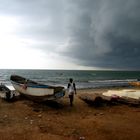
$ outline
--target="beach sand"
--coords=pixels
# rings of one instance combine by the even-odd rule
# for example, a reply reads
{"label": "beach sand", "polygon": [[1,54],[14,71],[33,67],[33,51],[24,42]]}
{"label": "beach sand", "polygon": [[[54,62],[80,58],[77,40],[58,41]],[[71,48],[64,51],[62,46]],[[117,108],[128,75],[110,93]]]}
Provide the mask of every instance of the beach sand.
{"label": "beach sand", "polygon": [[140,140],[140,107],[134,107],[127,105],[120,104],[111,106],[107,105],[101,107],[97,107],[91,106],[84,102],[79,97],[84,95],[96,93],[101,93],[108,90],[106,89],[87,89],[83,90],[78,90],[74,102],[74,106],[72,107],[69,106],[69,102],[68,95],[56,102],[40,103],[36,103],[29,100],[23,99],[19,99],[13,102],[7,102],[0,98],[0,140],[81,140]]}

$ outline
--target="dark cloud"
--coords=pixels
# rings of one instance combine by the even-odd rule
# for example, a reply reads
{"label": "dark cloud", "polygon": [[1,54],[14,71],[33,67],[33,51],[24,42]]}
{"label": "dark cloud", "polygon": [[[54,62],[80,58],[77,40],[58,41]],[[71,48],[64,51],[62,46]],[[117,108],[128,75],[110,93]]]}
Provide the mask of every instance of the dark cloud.
{"label": "dark cloud", "polygon": [[87,66],[111,69],[140,69],[140,63],[139,65],[140,57],[140,32],[139,28],[140,24],[140,0],[74,0],[54,0],[56,1],[48,0],[9,0],[5,1],[1,1],[0,10],[1,15],[7,15],[16,17],[20,19],[20,24],[17,30],[16,34],[21,37],[33,39],[41,43],[35,44],[31,47],[37,47],[45,51],[50,50],[70,58],[69,60],[78,64],[85,66]]}
{"label": "dark cloud", "polygon": [[69,22],[69,29],[70,39],[65,54],[73,57],[78,60],[79,63],[86,66],[94,66],[103,68],[124,69],[140,69],[140,63],[139,65],[140,57],[140,32],[139,28],[140,22],[140,0],[123,0],[125,1],[120,0],[114,1],[116,0],[90,0],[86,1],[82,0],[79,0],[76,4],[73,0],[73,6],[70,7],[69,11],[73,11],[70,13],[72,22]]}

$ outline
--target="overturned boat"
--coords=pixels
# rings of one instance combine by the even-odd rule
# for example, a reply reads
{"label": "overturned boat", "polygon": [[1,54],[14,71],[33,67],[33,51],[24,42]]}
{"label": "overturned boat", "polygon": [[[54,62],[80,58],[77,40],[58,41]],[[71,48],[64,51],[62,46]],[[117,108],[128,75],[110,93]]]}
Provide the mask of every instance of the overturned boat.
{"label": "overturned boat", "polygon": [[60,86],[53,86],[42,84],[36,82],[25,78],[17,75],[11,75],[10,79],[13,86],[20,94],[25,96],[33,100],[40,101],[53,100],[63,97],[65,95],[65,91],[64,87]]}
{"label": "overturned boat", "polygon": [[90,105],[98,106],[102,106],[104,102],[106,104],[119,103],[139,106],[140,104],[140,90],[136,89],[117,89],[115,90],[109,90],[102,93],[86,94],[84,96],[84,94],[80,96],[80,100],[81,99]]}
{"label": "overturned boat", "polygon": [[136,89],[124,89],[122,90],[109,90],[106,92],[102,93],[102,97],[106,100],[111,101],[111,100],[124,103],[135,104],[140,104],[140,90]]}

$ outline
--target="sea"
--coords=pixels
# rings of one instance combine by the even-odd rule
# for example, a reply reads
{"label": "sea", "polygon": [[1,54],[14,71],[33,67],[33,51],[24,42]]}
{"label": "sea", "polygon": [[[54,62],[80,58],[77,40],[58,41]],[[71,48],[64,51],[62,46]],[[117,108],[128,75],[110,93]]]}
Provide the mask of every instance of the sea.
{"label": "sea", "polygon": [[132,81],[138,81],[136,80],[140,79],[140,71],[113,71],[89,70],[36,70],[16,69],[0,69],[0,83],[10,86],[12,85],[10,80],[10,76],[13,75],[17,75],[22,76],[40,83],[45,84],[59,86],[63,86],[66,88],[69,81],[69,78],[73,78],[74,81],[76,85],[77,89],[99,88],[104,87],[118,87],[122,86],[126,87],[130,85],[128,83]]}

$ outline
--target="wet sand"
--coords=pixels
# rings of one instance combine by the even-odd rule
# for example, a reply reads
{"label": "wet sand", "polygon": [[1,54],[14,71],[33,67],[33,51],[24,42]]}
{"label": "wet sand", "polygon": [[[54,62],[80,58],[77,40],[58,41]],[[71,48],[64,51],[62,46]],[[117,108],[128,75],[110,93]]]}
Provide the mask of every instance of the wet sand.
{"label": "wet sand", "polygon": [[139,132],[140,128],[140,107],[134,107],[127,105],[120,104],[111,106],[107,105],[101,107],[97,107],[91,106],[86,103],[79,98],[82,95],[86,94],[101,93],[108,89],[86,89],[84,90],[78,90],[74,102],[74,106],[72,107],[69,106],[69,100],[67,96],[66,96],[57,102],[40,103],[36,103],[29,100],[23,99],[19,99],[13,102],[7,102],[0,98],[0,140],[77,140],[81,139],[86,140],[140,140],[140,134]]}

